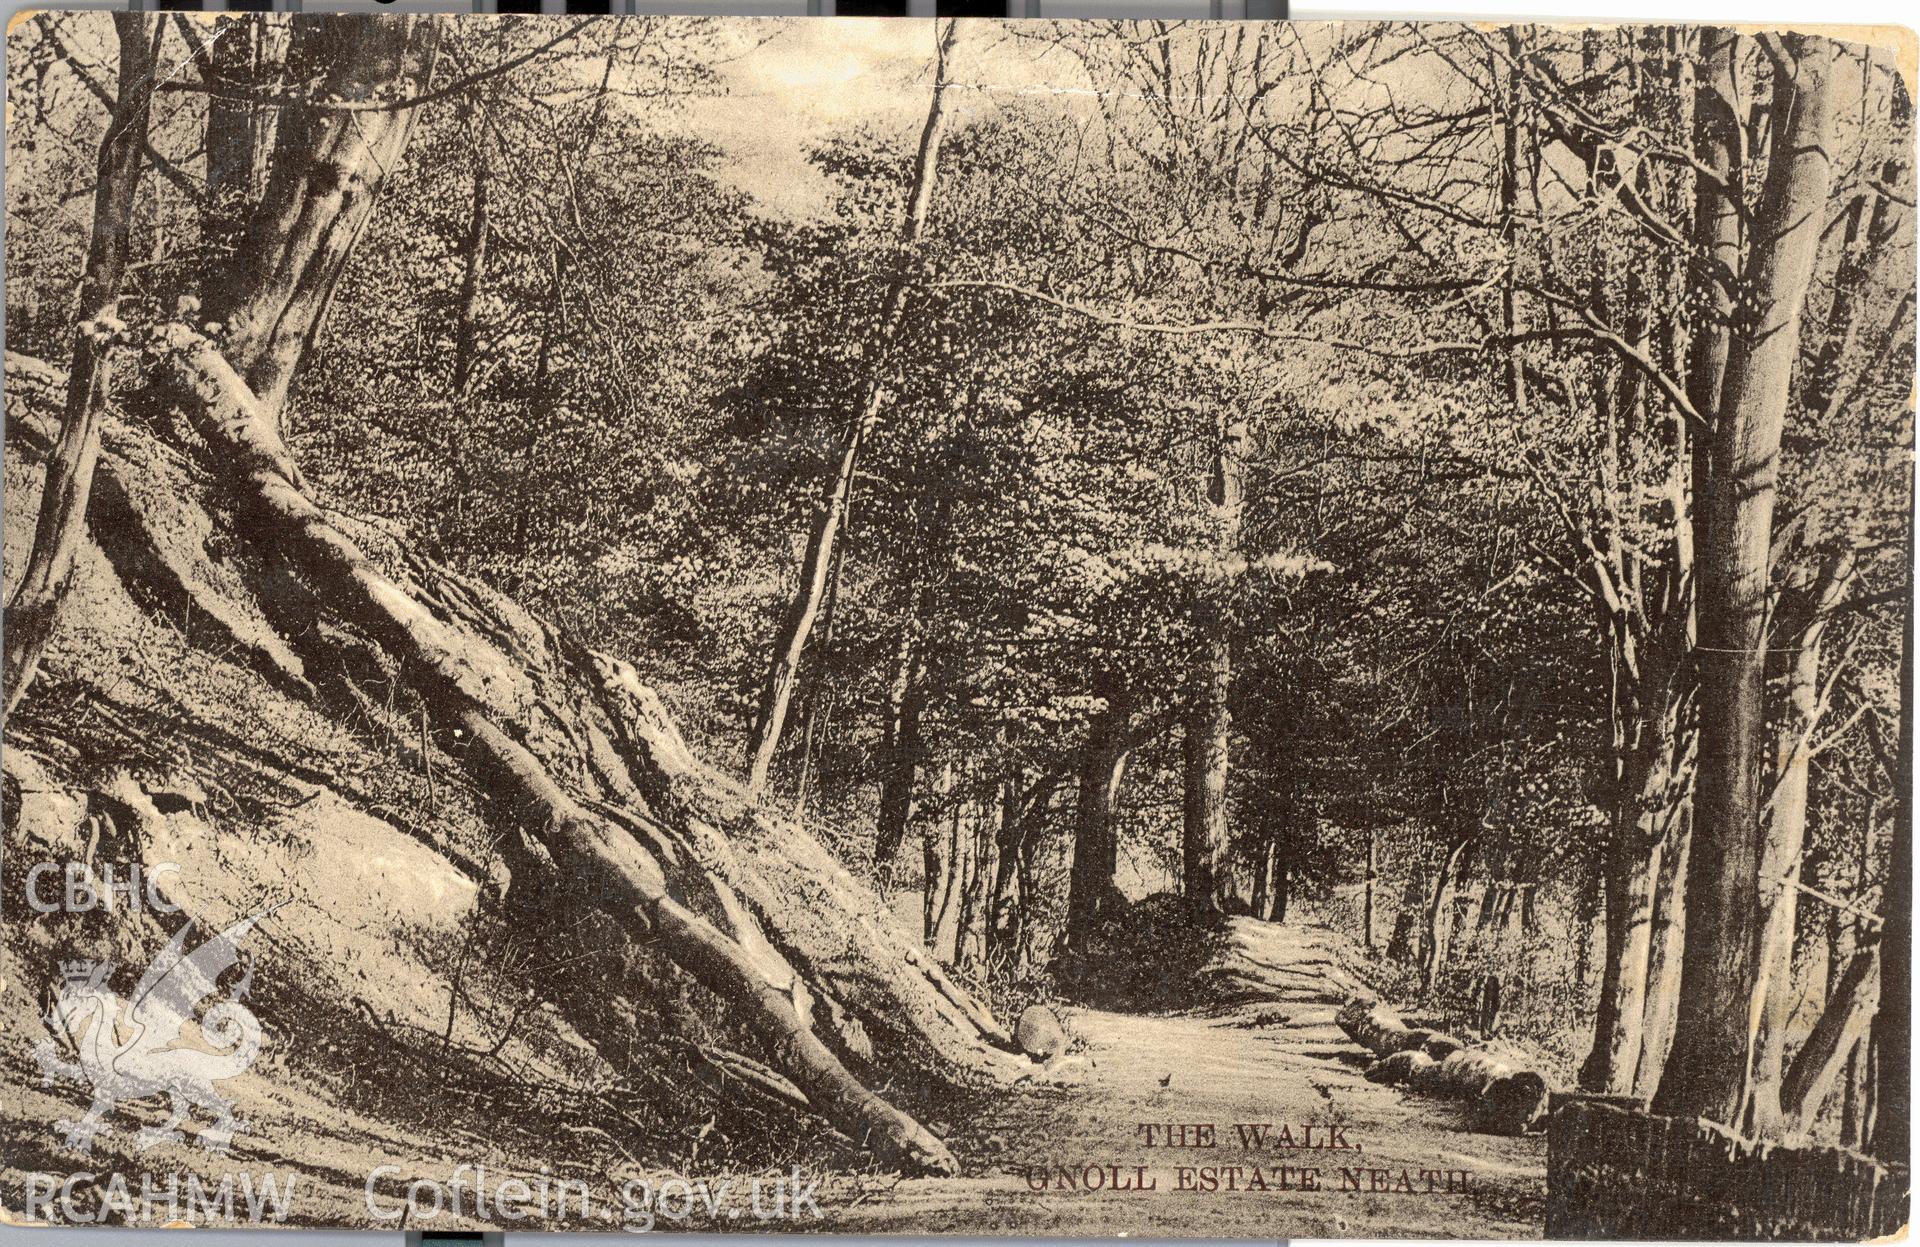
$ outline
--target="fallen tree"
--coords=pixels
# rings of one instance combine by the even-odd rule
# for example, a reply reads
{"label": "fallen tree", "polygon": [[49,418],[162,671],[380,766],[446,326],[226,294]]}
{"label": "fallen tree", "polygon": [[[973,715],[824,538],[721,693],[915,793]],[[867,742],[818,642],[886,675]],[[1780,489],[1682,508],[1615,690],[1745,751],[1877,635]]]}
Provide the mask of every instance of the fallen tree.
{"label": "fallen tree", "polygon": [[1363,997],[1349,998],[1336,1017],[1336,1021],[1350,1038],[1377,1057],[1383,1057],[1410,1050],[1422,1048],[1429,1040],[1440,1037],[1436,1031],[1408,1027],[1395,1012],[1381,1004]]}
{"label": "fallen tree", "polygon": [[1347,1035],[1378,1058],[1364,1074],[1369,1081],[1406,1088],[1418,1093],[1467,1102],[1475,1131],[1517,1136],[1542,1122],[1550,1088],[1542,1074],[1514,1066],[1496,1054],[1435,1030],[1407,1026],[1391,1009],[1362,997],[1355,997],[1342,1008],[1335,1019]]}

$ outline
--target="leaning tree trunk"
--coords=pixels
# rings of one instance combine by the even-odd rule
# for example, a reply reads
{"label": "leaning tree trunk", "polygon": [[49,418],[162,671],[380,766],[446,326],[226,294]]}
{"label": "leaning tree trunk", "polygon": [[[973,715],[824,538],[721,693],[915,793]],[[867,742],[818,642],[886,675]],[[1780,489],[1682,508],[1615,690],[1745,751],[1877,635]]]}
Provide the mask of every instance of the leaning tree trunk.
{"label": "leaning tree trunk", "polygon": [[322,15],[295,15],[286,81],[313,84],[281,109],[268,183],[232,258],[202,293],[208,319],[224,326],[223,352],[277,423],[295,373],[322,320],[333,291],[388,176],[399,162],[418,110],[403,103],[429,80],[443,22],[431,16],[377,15],[342,21]]}
{"label": "leaning tree trunk", "polygon": [[799,828],[753,809],[744,793],[695,760],[656,698],[624,663],[581,650],[504,598],[395,548],[379,563],[312,503],[266,409],[216,350],[185,325],[163,331],[170,397],[199,432],[249,522],[247,532],[311,587],[324,610],[372,638],[398,660],[454,755],[465,757],[482,792],[536,845],[513,854],[513,890],[556,891],[589,899],[737,1010],[813,1108],[892,1165],[914,1171],[951,1172],[954,1160],[943,1144],[864,1085],[848,1065],[889,1053],[895,1070],[978,1077],[1010,1074],[1015,1059],[989,1045],[1011,1046],[1003,1031],[891,922],[882,905]]}
{"label": "leaning tree trunk", "polygon": [[[789,708],[798,684],[801,661],[820,613],[863,446],[890,399],[891,384],[879,372],[870,378],[862,407],[846,428],[835,472],[828,480],[803,557],[798,586],[781,623],[750,744],[748,789],[757,796],[764,788],[783,733]],[[883,361],[900,336],[911,285],[910,272],[931,206],[946,115],[947,60],[958,26],[949,19],[937,41],[934,87],[914,162],[896,267],[888,284],[868,353]]]}
{"label": "leaning tree trunk", "polygon": [[1477,833],[1469,832],[1457,840],[1442,863],[1426,905],[1425,934],[1420,963],[1422,986],[1427,989],[1432,986],[1441,968],[1441,963],[1445,955],[1448,934],[1444,921],[1449,891],[1458,884],[1457,877],[1465,874],[1467,852],[1477,839]]}
{"label": "leaning tree trunk", "polygon": [[[306,601],[392,653],[450,755],[463,758],[513,831],[503,847],[517,892],[570,891],[598,905],[722,998],[819,1112],[901,1168],[949,1169],[947,1149],[862,1084],[858,1069],[884,1081],[1013,1079],[1021,1065],[1004,1030],[899,928],[883,904],[799,826],[755,809],[742,789],[694,758],[658,699],[625,663],[589,652],[494,591],[418,556],[380,531],[318,510],[281,440],[277,405],[261,401],[222,353],[183,323],[155,333],[156,396],[174,402],[207,446],[203,456],[239,515],[241,540],[265,547],[281,571],[304,581],[311,594],[272,595],[260,603],[279,630],[246,648],[311,695],[284,636],[316,636]],[[248,233],[277,244],[216,283],[234,308],[262,309],[281,291],[287,320],[271,334],[241,334],[242,352],[284,391],[379,183],[405,137],[387,122],[423,73],[433,36],[395,18],[318,25],[297,18],[314,48],[358,58],[353,32],[388,48],[397,75],[342,107],[337,100],[284,110],[282,141],[294,122],[339,165],[326,177],[306,151],[277,169]],[[377,58],[313,67],[317,99],[327,99],[326,83],[372,73]],[[116,494],[130,497],[141,465],[109,458],[103,466]]]}
{"label": "leaning tree trunk", "polygon": [[58,441],[48,459],[32,547],[24,574],[5,613],[5,715],[9,717],[33,681],[52,634],[82,540],[99,452],[112,325],[126,268],[135,197],[146,148],[159,47],[159,26],[149,41],[149,24],[139,12],[112,15],[119,46],[118,92],[98,150],[91,236],[80,288],[79,313]]}
{"label": "leaning tree trunk", "polygon": [[1761,830],[1761,764],[1766,735],[1764,684],[1768,579],[1780,446],[1803,309],[1831,182],[1829,71],[1833,44],[1816,36],[1782,36],[1770,110],[1773,132],[1768,170],[1753,221],[1751,252],[1740,278],[1718,410],[1696,514],[1700,685],[1700,757],[1688,888],[1689,916],[1681,985],[1690,1020],[1678,1033],[1654,1102],[1659,1112],[1737,1124],[1747,1089],[1753,1036],[1750,1003],[1759,930],[1757,883]]}
{"label": "leaning tree trunk", "polygon": [[1778,1117],[1768,1127],[1777,1132],[1788,1129],[1801,1132],[1811,1126],[1852,1052],[1866,1036],[1880,1000],[1879,946],[1876,942],[1854,954],[1821,1015],[1776,1087],[1773,1108]]}

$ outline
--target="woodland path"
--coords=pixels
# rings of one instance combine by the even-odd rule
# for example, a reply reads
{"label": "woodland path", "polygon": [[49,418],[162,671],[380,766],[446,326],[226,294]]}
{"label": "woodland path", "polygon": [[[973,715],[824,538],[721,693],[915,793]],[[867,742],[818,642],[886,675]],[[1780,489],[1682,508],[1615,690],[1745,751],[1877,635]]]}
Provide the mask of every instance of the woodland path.
{"label": "woodland path", "polygon": [[[1241,1004],[1152,1017],[1073,1009],[1067,1015],[1088,1063],[1063,1070],[1064,1084],[991,1104],[951,1127],[950,1140],[969,1167],[966,1177],[904,1182],[843,1208],[827,1204],[821,1228],[841,1232],[919,1232],[1279,1238],[1354,1236],[1540,1237],[1545,1188],[1545,1140],[1470,1134],[1451,1105],[1365,1082],[1359,1050],[1334,1024],[1334,1012],[1351,988],[1331,936],[1323,930],[1232,919],[1228,951],[1202,973],[1231,975],[1258,997]],[[1160,1147],[1166,1125],[1213,1125],[1214,1148]],[[1088,1166],[1116,1166],[1122,1183],[1137,1186],[1140,1165],[1157,1190],[1118,1190],[1109,1169],[1104,1189],[1085,1190]],[[1466,1192],[1428,1194],[1422,1170],[1466,1170]],[[1275,1148],[1271,1136],[1287,1125],[1294,1143],[1319,1142],[1336,1123],[1351,1148]],[[1277,1189],[1276,1172],[1319,1167],[1321,1190]],[[1219,1190],[1178,1190],[1180,1166],[1216,1169]],[[1236,1124],[1270,1126],[1266,1148],[1244,1148]],[[1053,1172],[1048,1190],[1029,1190],[1029,1167]],[[1260,1166],[1268,1191],[1243,1189],[1254,1166]],[[1361,1192],[1343,1189],[1342,1170],[1360,1170]],[[1059,1190],[1061,1166],[1081,1181],[1079,1190]],[[1374,1171],[1386,1171],[1389,1192],[1372,1191]],[[1152,1123],[1155,1146],[1146,1146],[1141,1126]],[[1399,1188],[1405,1170],[1416,1193]],[[1239,1190],[1226,1189],[1233,1166]]]}
{"label": "woodland path", "polygon": [[[1334,1011],[1351,988],[1335,938],[1323,931],[1231,919],[1227,950],[1199,973],[1230,977],[1246,1003],[1158,1015],[1067,1010],[1082,1060],[1061,1070],[1058,1082],[968,1102],[947,1121],[929,1118],[967,1166],[961,1178],[904,1180],[884,1175],[819,1175],[820,1217],[762,1225],[700,1215],[660,1229],[696,1229],[1035,1235],[1221,1236],[1261,1240],[1320,1236],[1539,1238],[1544,1200],[1545,1141],[1468,1133],[1449,1104],[1365,1082],[1359,1050],[1334,1025]],[[300,1169],[299,1215],[312,1223],[393,1229],[368,1215],[366,1175],[383,1164],[382,1206],[395,1209],[404,1182],[416,1176],[448,1177],[464,1161],[488,1165],[491,1182],[540,1173],[539,1152],[497,1118],[462,1113],[468,1127],[456,1135],[422,1121],[376,1120],[265,1069],[229,1084],[244,1117],[256,1126],[215,1169],[283,1173]],[[13,1143],[0,1166],[0,1189],[14,1206],[27,1171],[63,1175],[76,1169],[161,1174],[206,1163],[189,1141],[136,1154],[123,1128],[85,1160],[55,1149],[43,1124],[83,1107],[84,1099],[68,1088],[42,1089],[26,1048],[40,1028],[27,992],[0,992],[4,1032],[20,1041],[0,1045],[0,1073],[15,1095],[0,1104],[0,1125]],[[1115,1166],[1131,1186],[1143,1165],[1156,1190],[1029,1190],[1028,1166],[1065,1167],[1084,1183],[1088,1166]],[[1286,1125],[1297,1144],[1338,1123],[1349,1149],[1245,1150],[1235,1124]],[[556,1168],[594,1186],[594,1213],[544,1227],[615,1231],[612,1191],[621,1174],[561,1165]],[[1215,1128],[1215,1148],[1147,1147],[1138,1128],[1209,1124]],[[1394,1185],[1406,1170],[1417,1193],[1341,1190],[1341,1169],[1384,1170]],[[1467,1170],[1467,1192],[1427,1194],[1421,1170]],[[1321,1169],[1320,1191],[1277,1190],[1277,1167]],[[1179,1191],[1177,1166],[1222,1170],[1215,1192]],[[1225,1168],[1257,1166],[1273,1190],[1226,1189]],[[143,1101],[124,1125],[158,1121],[160,1106]],[[487,1222],[447,1214],[433,1228],[482,1228]],[[20,967],[0,949],[0,978],[18,982]]]}

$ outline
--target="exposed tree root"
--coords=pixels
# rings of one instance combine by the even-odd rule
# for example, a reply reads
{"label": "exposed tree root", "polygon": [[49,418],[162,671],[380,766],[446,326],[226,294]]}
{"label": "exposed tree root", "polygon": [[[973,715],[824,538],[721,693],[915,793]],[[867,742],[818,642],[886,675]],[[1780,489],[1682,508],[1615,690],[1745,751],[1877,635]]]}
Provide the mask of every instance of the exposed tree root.
{"label": "exposed tree root", "polygon": [[[311,695],[302,662],[252,602],[239,575],[207,554],[212,527],[193,523],[205,513],[180,505],[179,497],[189,491],[188,474],[176,456],[152,457],[159,448],[150,438],[135,442],[126,427],[109,419],[105,425],[88,513],[90,528],[113,536],[101,547],[129,587],[177,625],[200,633],[212,631],[210,649],[232,648],[253,668],[292,692]],[[41,361],[10,353],[5,362],[9,387],[25,391],[40,401],[15,403],[8,414],[9,436],[42,456],[51,451],[57,429],[44,408],[57,406],[65,375]]]}
{"label": "exposed tree root", "polygon": [[[544,877],[514,882],[588,898],[748,1017],[786,1077],[824,1117],[889,1164],[911,1172],[953,1173],[957,1165],[944,1143],[866,1087],[845,1062],[865,1057],[862,1031],[879,1030],[896,1060],[934,1054],[943,1072],[991,1078],[1018,1065],[989,1015],[922,958],[909,956],[908,940],[885,920],[878,901],[799,828],[754,814],[735,790],[695,761],[655,698],[622,663],[583,653],[509,601],[386,543],[366,526],[334,521],[313,502],[276,430],[242,380],[211,344],[177,323],[160,335],[170,374],[166,393],[205,439],[249,533],[292,568],[338,619],[370,635],[398,661],[450,753],[461,758],[504,815],[540,846],[515,867]],[[827,1001],[827,1038],[814,1029],[814,1000]],[[348,534],[363,531],[386,567]],[[778,886],[745,855],[780,872]]]}

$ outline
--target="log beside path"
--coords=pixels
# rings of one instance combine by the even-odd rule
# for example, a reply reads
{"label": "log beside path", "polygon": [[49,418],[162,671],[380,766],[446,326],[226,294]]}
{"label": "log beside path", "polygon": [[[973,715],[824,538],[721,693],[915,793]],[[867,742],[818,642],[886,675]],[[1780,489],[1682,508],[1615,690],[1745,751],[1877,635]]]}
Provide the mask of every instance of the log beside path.
{"label": "log beside path", "polygon": [[1414,1092],[1466,1102],[1472,1112],[1473,1129],[1486,1133],[1518,1135],[1543,1124],[1550,1089],[1547,1080],[1535,1071],[1516,1067],[1493,1052],[1439,1031],[1408,1026],[1394,1011],[1368,997],[1353,997],[1336,1014],[1336,1022],[1349,1037],[1377,1058],[1364,1074],[1369,1081],[1405,1087]]}

